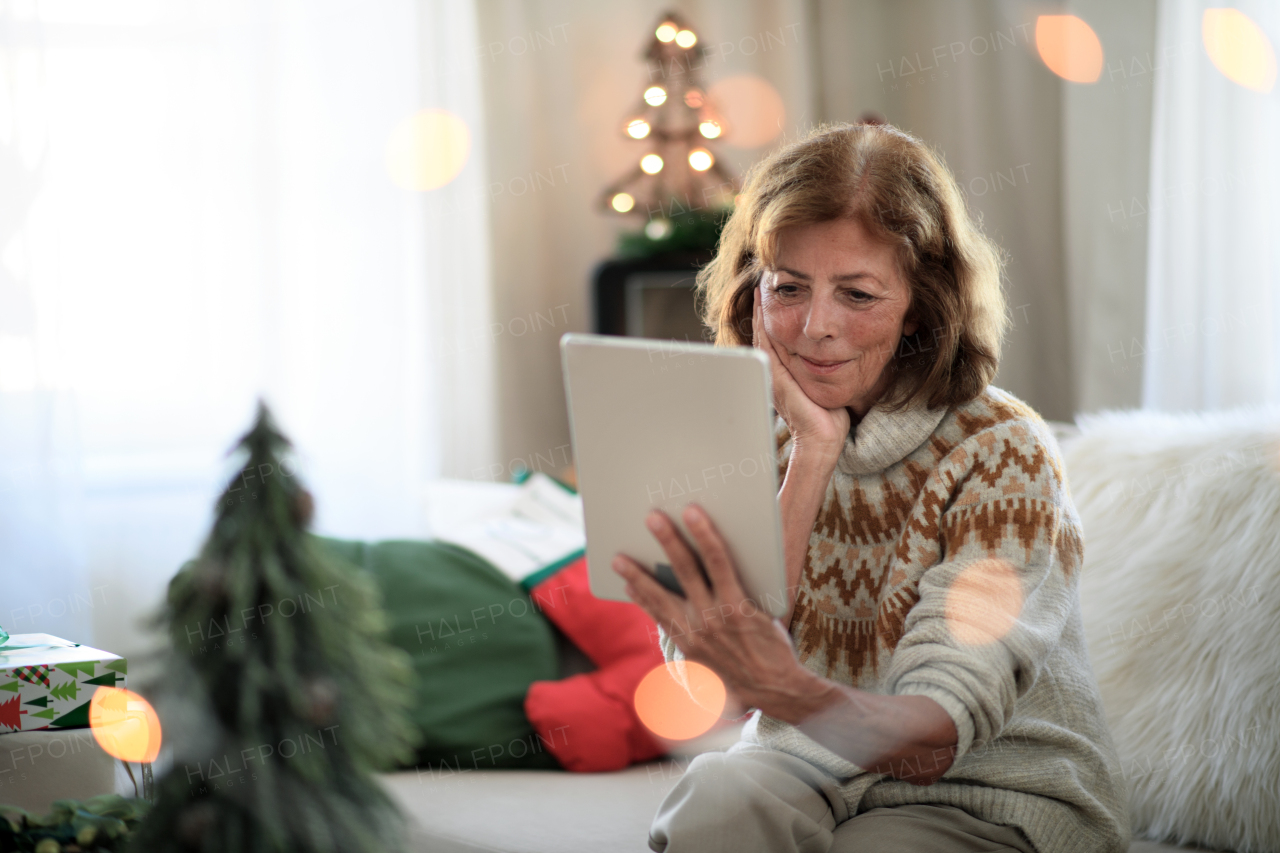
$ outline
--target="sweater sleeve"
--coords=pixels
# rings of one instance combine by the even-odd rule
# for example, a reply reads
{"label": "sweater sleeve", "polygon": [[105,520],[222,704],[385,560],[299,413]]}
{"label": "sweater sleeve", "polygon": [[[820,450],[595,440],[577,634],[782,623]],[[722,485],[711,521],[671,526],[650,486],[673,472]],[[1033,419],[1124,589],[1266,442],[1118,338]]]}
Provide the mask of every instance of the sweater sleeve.
{"label": "sweater sleeve", "polygon": [[997,737],[1013,713],[1015,701],[1034,685],[1040,668],[1058,642],[1070,613],[1083,548],[1079,522],[1070,501],[1055,445],[1042,422],[1022,420],[997,424],[962,443],[940,464],[927,488],[935,490],[941,510],[936,533],[942,558],[924,571],[918,582],[919,600],[908,613],[884,683],[888,693],[929,696],[950,714],[959,734],[956,758]]}

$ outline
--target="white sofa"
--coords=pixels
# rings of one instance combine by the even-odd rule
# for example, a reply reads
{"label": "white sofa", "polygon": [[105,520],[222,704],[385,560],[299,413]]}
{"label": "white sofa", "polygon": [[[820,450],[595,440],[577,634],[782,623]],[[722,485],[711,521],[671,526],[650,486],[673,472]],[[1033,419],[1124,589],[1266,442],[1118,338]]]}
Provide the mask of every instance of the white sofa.
{"label": "white sofa", "polygon": [[[391,774],[385,783],[411,820],[413,849],[435,853],[493,853],[497,851],[519,851],[523,853],[570,853],[585,852],[649,853],[647,834],[650,820],[687,763],[687,757],[605,774],[573,774],[550,771],[477,771],[475,778],[445,781],[418,778],[412,773]],[[1129,853],[1186,853],[1191,849],[1135,839]]]}
{"label": "white sofa", "polygon": [[[685,754],[610,774],[577,774],[555,771],[476,771],[441,777],[422,770],[386,774],[382,780],[409,820],[411,850],[427,853],[492,853],[511,850],[526,853],[647,853],[648,821],[698,749],[727,748],[735,731],[730,728],[688,746]],[[100,750],[87,729],[58,732],[26,732],[0,736],[0,803],[16,805],[42,815],[55,799],[84,798],[113,791],[132,797],[134,789],[116,761]],[[1130,853],[1187,850],[1136,840]]]}

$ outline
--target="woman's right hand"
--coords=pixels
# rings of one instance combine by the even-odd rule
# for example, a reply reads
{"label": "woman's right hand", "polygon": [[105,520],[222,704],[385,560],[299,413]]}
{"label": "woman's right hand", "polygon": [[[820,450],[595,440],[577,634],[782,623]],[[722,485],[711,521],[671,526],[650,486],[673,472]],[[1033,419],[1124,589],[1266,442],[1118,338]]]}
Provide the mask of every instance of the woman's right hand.
{"label": "woman's right hand", "polygon": [[757,285],[754,296],[753,319],[753,344],[768,355],[772,369],[772,383],[775,408],[788,426],[792,439],[792,448],[784,480],[779,493],[779,506],[782,520],[788,608],[782,624],[790,625],[794,610],[796,594],[800,587],[811,533],[851,425],[848,409],[825,409],[807,396],[781,359],[777,347],[765,329],[761,287]]}
{"label": "woman's right hand", "polygon": [[758,284],[754,291],[753,320],[753,346],[765,352],[770,360],[775,409],[787,425],[795,450],[835,459],[841,452],[851,426],[849,411],[845,408],[826,409],[809,398],[781,359],[775,343],[765,330],[762,297],[763,284]]}

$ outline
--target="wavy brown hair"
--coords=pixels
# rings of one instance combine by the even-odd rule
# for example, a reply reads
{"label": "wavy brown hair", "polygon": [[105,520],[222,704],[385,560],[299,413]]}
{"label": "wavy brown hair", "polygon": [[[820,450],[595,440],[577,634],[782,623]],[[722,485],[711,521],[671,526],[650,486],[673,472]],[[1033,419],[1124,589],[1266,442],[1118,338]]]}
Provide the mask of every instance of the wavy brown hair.
{"label": "wavy brown hair", "polygon": [[899,269],[912,294],[907,317],[918,324],[916,333],[904,338],[887,367],[897,375],[881,403],[900,409],[920,398],[931,408],[956,406],[978,397],[995,376],[1008,319],[1001,283],[1002,254],[970,215],[955,180],[938,155],[914,137],[889,125],[839,124],[819,127],[799,141],[774,152],[753,167],[720,239],[717,255],[696,277],[703,317],[719,346],[751,345],[753,292],[763,273],[773,269],[780,231],[785,228],[847,218],[858,220],[870,233],[895,248]]}

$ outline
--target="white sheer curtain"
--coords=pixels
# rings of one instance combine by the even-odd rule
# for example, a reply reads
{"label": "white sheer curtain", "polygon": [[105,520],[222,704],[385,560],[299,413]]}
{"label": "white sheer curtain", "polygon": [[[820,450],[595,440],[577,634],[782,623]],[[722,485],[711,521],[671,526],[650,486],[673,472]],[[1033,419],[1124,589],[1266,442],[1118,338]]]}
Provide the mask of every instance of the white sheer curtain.
{"label": "white sheer curtain", "polygon": [[[1280,91],[1258,92],[1233,82],[1216,69],[1205,49],[1201,31],[1204,12],[1213,4],[1200,0],[1162,0],[1159,6],[1156,51],[1166,66],[1155,78],[1150,204],[1146,339],[1128,344],[1144,359],[1143,406],[1165,410],[1214,409],[1248,404],[1280,402],[1280,99]],[[1234,5],[1250,17],[1274,45],[1280,45],[1280,4],[1245,1]],[[1250,50],[1248,41],[1238,40],[1229,49]]]}
{"label": "white sheer curtain", "polygon": [[320,532],[360,538],[424,535],[423,484],[458,456],[492,456],[483,436],[447,436],[437,415],[451,407],[450,384],[464,380],[472,403],[483,408],[492,384],[484,357],[440,376],[438,333],[487,311],[487,271],[470,269],[467,290],[450,279],[460,251],[484,255],[484,161],[473,155],[452,185],[429,193],[408,192],[391,182],[384,160],[395,127],[420,109],[447,107],[469,124],[473,150],[482,149],[478,106],[474,13],[471,3],[397,0],[11,0],[0,3],[0,624],[11,632],[49,632],[130,655],[147,645],[137,620],[158,602],[169,576],[203,539],[225,467],[224,452],[249,422],[255,400],[263,395],[298,446],[302,474],[316,494]]}

